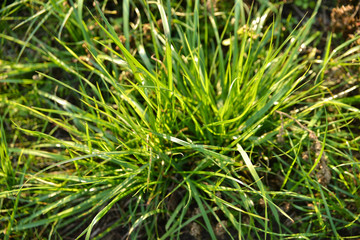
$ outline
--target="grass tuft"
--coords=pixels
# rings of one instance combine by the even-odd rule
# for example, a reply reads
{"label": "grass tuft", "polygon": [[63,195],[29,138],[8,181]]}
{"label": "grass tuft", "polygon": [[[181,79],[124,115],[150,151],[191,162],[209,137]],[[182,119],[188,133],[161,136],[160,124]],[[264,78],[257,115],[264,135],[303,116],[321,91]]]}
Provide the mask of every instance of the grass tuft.
{"label": "grass tuft", "polygon": [[[1,190],[0,194],[1,232],[5,239],[47,238],[52,239],[184,239],[188,238],[201,239],[318,239],[360,237],[359,154],[359,88],[359,46],[352,45],[360,36],[333,48],[331,32],[320,56],[314,56],[321,34],[312,28],[322,1],[318,1],[313,13],[286,34],[282,17],[283,5],[264,1],[250,5],[238,0],[233,6],[216,1],[185,1],[178,3],[167,1],[113,1],[95,2],[61,1],[20,1],[3,5],[0,11],[1,23],[0,45],[4,50],[0,55],[0,126]],[[334,84],[333,76],[337,76],[342,82]]]}

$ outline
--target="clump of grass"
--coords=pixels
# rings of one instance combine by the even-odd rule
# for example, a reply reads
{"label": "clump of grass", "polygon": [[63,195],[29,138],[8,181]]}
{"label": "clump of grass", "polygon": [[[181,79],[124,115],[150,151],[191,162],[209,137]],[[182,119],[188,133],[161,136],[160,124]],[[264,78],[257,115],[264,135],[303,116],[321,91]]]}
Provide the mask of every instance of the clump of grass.
{"label": "clump of grass", "polygon": [[[268,4],[253,8],[238,0],[228,14],[222,14],[198,1],[187,1],[186,6],[158,2],[122,1],[121,29],[112,25],[117,19],[106,16],[108,3],[85,6],[82,0],[70,5],[48,1],[30,7],[18,1],[1,9],[2,19],[8,19],[20,10],[31,13],[26,20],[19,19],[18,28],[28,26],[24,37],[11,33],[9,28],[0,36],[4,45],[13,47],[17,55],[16,61],[7,63],[1,74],[5,94],[1,94],[1,145],[2,173],[1,212],[5,216],[1,221],[5,239],[27,237],[59,239],[68,238],[102,239],[117,232],[126,238],[212,238],[248,239],[271,238],[323,238],[356,234],[360,213],[351,208],[359,204],[358,186],[359,182],[357,128],[350,124],[358,115],[358,96],[328,98],[324,83],[327,71],[333,67],[359,66],[358,46],[344,51],[352,42],[347,42],[332,51],[330,35],[323,59],[315,59],[303,52],[320,35],[311,29],[320,1],[309,21],[299,26],[284,40],[281,36],[281,9]],[[27,48],[35,52],[36,59],[23,59]],[[54,31],[46,26],[47,21],[53,26],[60,23]],[[47,37],[39,38],[41,27]],[[22,98],[24,86],[29,91]]]}

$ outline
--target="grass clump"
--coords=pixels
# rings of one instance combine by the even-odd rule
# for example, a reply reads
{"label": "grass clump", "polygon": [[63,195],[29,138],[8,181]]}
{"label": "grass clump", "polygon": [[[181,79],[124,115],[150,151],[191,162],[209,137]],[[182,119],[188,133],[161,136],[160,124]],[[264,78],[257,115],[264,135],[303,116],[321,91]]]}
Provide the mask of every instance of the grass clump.
{"label": "grass clump", "polygon": [[3,217],[1,221],[3,238],[96,239],[114,238],[201,239],[232,239],[327,238],[359,235],[359,203],[358,130],[359,97],[347,93],[357,91],[358,76],[338,85],[328,86],[327,77],[335,68],[356,71],[359,65],[359,47],[351,47],[348,41],[331,51],[331,35],[320,59],[306,52],[321,35],[312,29],[320,1],[308,21],[301,23],[285,39],[282,34],[281,6],[275,6],[265,1],[261,4],[250,6],[238,0],[226,13],[219,10],[220,6],[191,1],[176,4],[169,2],[123,1],[121,6],[108,2],[100,3],[39,1],[32,4],[22,1],[2,5],[1,21],[6,22],[0,35],[2,47],[9,49],[9,54],[2,54],[0,107],[1,111],[1,210]]}

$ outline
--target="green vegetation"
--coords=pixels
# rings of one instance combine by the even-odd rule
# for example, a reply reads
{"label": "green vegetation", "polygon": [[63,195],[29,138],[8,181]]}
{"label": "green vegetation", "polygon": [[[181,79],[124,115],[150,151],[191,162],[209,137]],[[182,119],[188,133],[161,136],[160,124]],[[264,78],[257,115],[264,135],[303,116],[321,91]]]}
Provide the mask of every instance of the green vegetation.
{"label": "green vegetation", "polygon": [[[0,128],[1,132],[0,155],[0,235],[2,239],[299,239],[360,238],[360,208],[359,83],[360,47],[354,44],[358,37],[334,47],[331,33],[324,36],[313,27],[321,1],[314,8],[314,12],[288,32],[284,31],[281,5],[266,1],[250,6],[238,0],[231,6],[210,1],[104,1],[96,4],[89,1],[42,0],[4,2],[0,11]],[[321,36],[327,39],[320,50]]]}
{"label": "green vegetation", "polygon": [[316,1],[314,0],[295,0],[294,3],[295,5],[300,7],[304,9],[310,8],[314,8],[316,4]]}

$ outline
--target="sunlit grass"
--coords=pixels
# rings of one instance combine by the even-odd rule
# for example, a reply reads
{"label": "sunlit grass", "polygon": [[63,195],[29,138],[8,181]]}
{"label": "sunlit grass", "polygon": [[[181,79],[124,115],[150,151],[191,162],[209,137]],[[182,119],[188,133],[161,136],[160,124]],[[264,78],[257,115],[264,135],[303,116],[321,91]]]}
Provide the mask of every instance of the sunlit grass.
{"label": "sunlit grass", "polygon": [[[269,4],[248,6],[238,0],[226,13],[198,1],[188,1],[181,4],[140,1],[123,1],[118,8],[113,3],[89,4],[79,1],[73,4],[63,1],[40,1],[32,4],[19,1],[2,7],[0,20],[7,23],[0,35],[1,47],[9,49],[9,55],[1,54],[0,78],[1,140],[1,191],[0,195],[1,227],[4,239],[74,239],[135,238],[180,239],[188,237],[200,239],[236,239],[323,238],[359,235],[359,128],[356,123],[359,119],[358,76],[342,84],[328,88],[329,75],[336,68],[352,71],[359,68],[359,47],[351,45],[356,39],[331,49],[331,33],[320,58],[306,52],[313,47],[320,34],[312,29],[319,3],[310,19],[301,23],[286,37],[282,34],[281,7]],[[112,6],[120,12],[112,15]]]}

